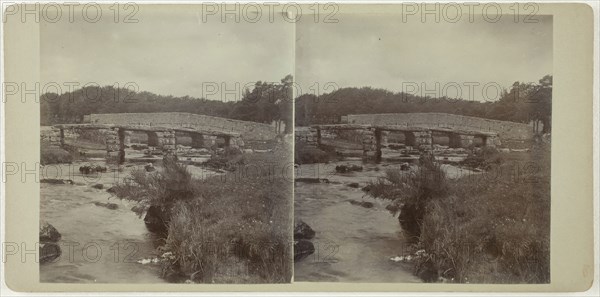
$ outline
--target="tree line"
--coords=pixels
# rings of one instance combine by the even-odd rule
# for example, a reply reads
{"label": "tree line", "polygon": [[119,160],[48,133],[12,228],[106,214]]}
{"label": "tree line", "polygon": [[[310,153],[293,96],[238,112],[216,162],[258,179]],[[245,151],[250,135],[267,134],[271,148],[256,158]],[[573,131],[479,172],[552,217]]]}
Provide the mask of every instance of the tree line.
{"label": "tree line", "polygon": [[278,127],[285,125],[285,132],[290,133],[293,126],[292,95],[293,76],[288,75],[278,83],[257,81],[251,90],[246,88],[241,95],[240,100],[227,102],[187,96],[179,97],[159,95],[147,91],[138,92],[125,88],[116,88],[112,86],[89,86],[69,92],[60,94],[54,93],[41,94],[40,103],[41,125],[49,125],[63,123],[82,123],[85,115],[96,113],[139,113],[162,112],[183,112],[271,124],[276,123]]}
{"label": "tree line", "polygon": [[[95,113],[111,113],[184,112],[271,124],[275,122],[278,128],[285,124],[285,133],[290,133],[293,126],[303,126],[315,124],[340,123],[341,117],[351,114],[437,112],[524,123],[532,123],[537,131],[548,133],[551,129],[552,75],[546,75],[536,83],[515,82],[509,90],[504,90],[499,99],[493,102],[483,102],[450,98],[446,97],[435,98],[366,87],[360,88],[344,88],[318,96],[310,94],[303,94],[293,100],[293,76],[287,75],[278,83],[257,81],[252,89],[244,89],[240,100],[227,102],[186,96],[180,97],[159,95],[149,92],[137,92],[124,88],[90,86],[62,94],[46,93],[41,96],[41,125],[48,125],[62,123],[82,123],[84,115]],[[292,104],[295,104],[295,122],[293,117]]]}
{"label": "tree line", "polygon": [[524,123],[533,123],[536,132],[549,133],[551,129],[552,75],[546,75],[536,83],[515,82],[510,89],[503,91],[498,100],[491,102],[483,102],[443,97],[437,98],[419,96],[400,92],[396,93],[386,90],[367,87],[359,88],[342,88],[332,92],[318,96],[311,94],[304,94],[295,99],[295,125],[302,126],[317,124],[339,123],[343,115],[354,114],[403,113],[426,112],[434,112],[445,113]]}

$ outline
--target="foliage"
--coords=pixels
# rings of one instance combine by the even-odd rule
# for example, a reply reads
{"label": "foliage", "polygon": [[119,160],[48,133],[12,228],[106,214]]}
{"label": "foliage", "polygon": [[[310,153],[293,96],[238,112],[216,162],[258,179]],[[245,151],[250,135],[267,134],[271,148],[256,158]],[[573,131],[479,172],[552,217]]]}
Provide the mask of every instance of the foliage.
{"label": "foliage", "polygon": [[[202,180],[193,178],[184,166],[166,158],[162,167],[151,173],[142,170],[134,171],[129,179],[115,187],[115,193],[118,197],[138,201],[142,207],[133,208],[140,216],[148,206],[157,206],[168,215],[168,234],[163,245],[158,249],[163,252],[162,263],[163,277],[174,282],[187,280],[204,283],[281,283],[290,282],[292,259],[290,246],[292,221],[290,211],[291,207],[292,183],[282,175],[273,176],[272,171],[259,172],[253,171],[254,175],[215,176]],[[284,156],[278,152],[270,154],[254,154],[247,166],[258,167],[266,163],[284,164]],[[239,152],[229,151],[227,156],[240,156]]]}
{"label": "foliage", "polygon": [[274,121],[285,121],[288,134],[293,126],[292,119],[291,86],[294,78],[289,74],[278,83],[257,82],[252,91],[246,90],[239,101],[227,102],[189,97],[191,96],[178,97],[158,95],[148,92],[137,92],[124,88],[116,88],[112,86],[87,86],[64,94],[48,93],[42,94],[40,99],[41,124],[48,125],[62,123],[78,123],[83,122],[83,116],[94,113],[132,113],[169,112],[184,112],[265,123],[270,124]]}
{"label": "foliage", "polygon": [[56,147],[52,147],[46,146],[42,143],[40,153],[40,164],[43,165],[51,164],[66,163],[71,163],[73,160],[72,154],[62,148]]}
{"label": "foliage", "polygon": [[336,155],[335,150],[327,150],[327,151],[322,148],[318,148],[313,146],[309,146],[302,142],[295,142],[294,159],[294,164],[299,164],[328,163],[329,161],[337,159]]}
{"label": "foliage", "polygon": [[342,88],[329,93],[318,96],[310,94],[304,94],[295,99],[295,124],[300,127],[315,124],[339,123],[341,116],[352,114],[401,113],[430,112],[452,113],[461,115],[525,123],[532,121],[536,123],[540,121],[543,125],[543,134],[551,131],[552,76],[546,75],[536,83],[527,83],[515,82],[509,90],[505,90],[498,101],[492,102],[482,102],[460,99],[423,97],[405,93],[394,93],[387,90],[367,87],[359,88]]}
{"label": "foliage", "polygon": [[[503,163],[492,173],[465,176],[455,180],[446,180],[417,173],[406,175],[399,171],[388,171],[385,177],[372,184],[369,194],[375,197],[391,200],[389,210],[413,221],[412,225],[404,223],[403,227],[409,231],[418,225],[418,237],[417,248],[425,251],[426,257],[418,257],[414,271],[420,276],[429,274],[428,281],[436,281],[440,276],[452,282],[491,283],[546,283],[550,281],[550,154],[548,145],[532,147],[533,152],[511,153],[503,157]],[[417,172],[428,172],[427,165],[422,165]],[[527,166],[536,170],[524,170],[522,166]]]}

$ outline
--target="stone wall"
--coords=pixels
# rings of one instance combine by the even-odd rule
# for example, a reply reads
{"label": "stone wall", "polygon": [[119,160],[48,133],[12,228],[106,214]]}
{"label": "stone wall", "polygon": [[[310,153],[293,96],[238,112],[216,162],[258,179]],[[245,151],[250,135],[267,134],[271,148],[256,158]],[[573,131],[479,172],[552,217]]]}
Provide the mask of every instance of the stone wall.
{"label": "stone wall", "polygon": [[527,124],[503,121],[441,113],[401,113],[393,114],[361,114],[349,115],[344,119],[350,124],[392,125],[398,125],[415,126],[428,128],[441,127],[455,128],[465,130],[470,130],[496,132],[501,139],[514,139],[523,140],[533,138],[533,134],[532,127]]}
{"label": "stone wall", "polygon": [[274,139],[277,135],[275,127],[265,124],[246,121],[242,121],[210,116],[186,113],[166,112],[164,113],[126,113],[104,114],[91,114],[87,119],[90,123],[128,125],[146,125],[166,127],[186,127],[190,128],[203,127],[207,127],[213,130],[235,132],[240,133],[243,139],[248,140],[267,140]]}

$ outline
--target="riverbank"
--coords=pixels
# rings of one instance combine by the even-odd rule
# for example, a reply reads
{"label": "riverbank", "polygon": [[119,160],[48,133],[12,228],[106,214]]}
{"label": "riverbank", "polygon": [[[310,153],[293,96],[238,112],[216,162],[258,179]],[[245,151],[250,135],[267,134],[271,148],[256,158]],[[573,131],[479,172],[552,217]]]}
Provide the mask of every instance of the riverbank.
{"label": "riverbank", "polygon": [[546,283],[550,281],[550,150],[549,145],[539,145],[526,152],[513,152],[493,156],[495,160],[501,160],[481,174],[469,175],[450,180],[443,171],[433,165],[429,168],[420,166],[419,173],[403,179],[398,171],[388,171],[386,178],[372,185],[371,195],[391,201],[391,211],[400,213],[399,222],[415,236],[414,250],[420,252],[408,258],[415,264],[414,273],[427,282],[488,283]]}
{"label": "riverbank", "polygon": [[159,221],[165,222],[164,244],[158,248],[163,254],[157,261],[161,266],[161,276],[170,282],[211,283],[285,283],[290,281],[292,265],[291,236],[292,221],[290,212],[292,200],[291,168],[286,167],[290,155],[284,147],[277,147],[272,152],[246,154],[230,157],[244,160],[243,164],[237,164],[232,172],[202,179],[194,178],[184,166],[175,162],[163,162],[162,168],[150,173],[134,172],[130,181],[119,185],[115,191],[120,198],[138,201],[140,213],[155,208]]}

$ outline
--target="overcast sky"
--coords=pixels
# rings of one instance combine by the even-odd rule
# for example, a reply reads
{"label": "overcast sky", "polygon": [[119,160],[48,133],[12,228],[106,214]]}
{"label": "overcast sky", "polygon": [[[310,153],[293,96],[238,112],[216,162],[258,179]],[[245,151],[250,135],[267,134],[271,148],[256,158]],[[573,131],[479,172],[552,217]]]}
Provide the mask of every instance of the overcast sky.
{"label": "overcast sky", "polygon": [[[216,100],[223,99],[221,88],[234,89],[237,82],[240,86],[257,81],[278,81],[288,74],[295,74],[299,93],[314,93],[318,85],[319,93],[323,92],[327,82],[333,82],[336,87],[356,87],[369,86],[399,92],[409,84],[423,87],[435,90],[435,82],[439,83],[438,93],[452,97],[458,94],[452,83],[460,84],[463,99],[482,100],[483,85],[493,83],[494,87],[488,90],[488,97],[495,97],[495,84],[507,89],[515,81],[535,82],[546,74],[552,74],[552,17],[538,16],[540,23],[516,23],[510,18],[504,18],[499,22],[421,23],[418,18],[411,22],[402,22],[401,18],[391,15],[355,14],[338,14],[338,24],[315,22],[308,16],[295,25],[277,17],[272,24],[265,16],[257,23],[218,22],[218,17],[202,23],[199,7],[161,7],[140,6],[137,23],[115,23],[109,14],[97,23],[63,21],[50,24],[41,24],[41,44],[42,82],[70,82],[107,84],[135,82],[141,91],[148,91],[163,95],[203,97]],[[468,87],[464,84],[476,83],[474,98],[467,98]],[[238,99],[239,94],[228,94],[226,100]],[[214,82],[220,86],[216,94],[211,93]]]}
{"label": "overcast sky", "polygon": [[[540,22],[535,24],[515,23],[511,17],[502,18],[497,24],[480,21],[469,23],[466,17],[460,23],[434,22],[422,23],[418,17],[411,22],[402,22],[401,18],[395,15],[359,14],[355,15],[338,15],[340,22],[336,24],[315,23],[311,21],[301,21],[296,28],[296,80],[305,93],[312,93],[308,86],[319,84],[322,90],[326,82],[333,82],[340,87],[357,87],[368,86],[387,89],[396,92],[401,91],[404,85],[407,91],[414,82],[420,86],[418,92],[425,88],[435,90],[435,82],[440,83],[439,92],[443,95],[444,86],[449,97],[456,97],[457,92],[452,83],[463,86],[463,98],[477,100],[493,99],[495,89],[510,87],[514,81],[536,82],[546,74],[552,74],[552,16],[537,16]],[[468,84],[480,83],[480,87],[474,87],[475,96],[468,98]],[[481,95],[484,85],[491,83],[485,98]]]}
{"label": "overcast sky", "polygon": [[[163,95],[202,97],[202,94],[210,94],[213,82],[230,90],[235,89],[236,82],[242,85],[258,81],[278,81],[289,74],[293,74],[294,25],[278,17],[271,24],[266,17],[255,23],[229,21],[225,23],[220,21],[219,16],[207,18],[208,22],[202,22],[200,6],[190,6],[179,8],[175,6],[162,6],[162,10],[151,6],[141,6],[136,16],[138,23],[115,23],[109,10],[104,11],[104,16],[99,23],[87,23],[81,20],[70,24],[65,16],[60,23],[41,24],[41,60],[43,81],[88,83],[95,82],[101,85],[134,82],[139,85],[140,91],[148,91]],[[217,100],[221,98],[219,93],[206,97]],[[227,95],[227,100],[233,100],[234,95]]]}

